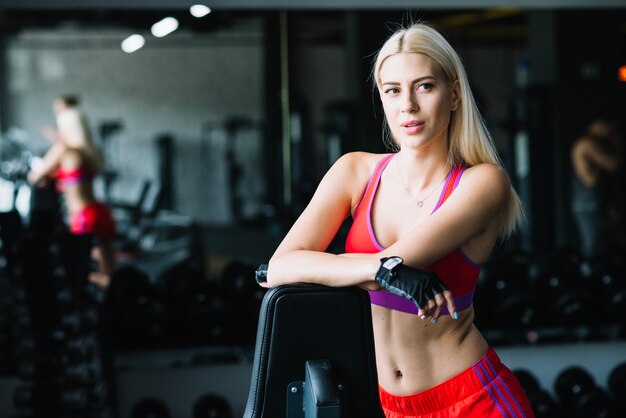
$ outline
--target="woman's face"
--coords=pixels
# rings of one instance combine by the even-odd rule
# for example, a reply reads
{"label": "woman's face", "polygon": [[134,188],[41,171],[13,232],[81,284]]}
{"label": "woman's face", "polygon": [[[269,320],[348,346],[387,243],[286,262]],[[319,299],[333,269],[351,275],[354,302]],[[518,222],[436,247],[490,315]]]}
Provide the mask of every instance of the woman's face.
{"label": "woman's face", "polygon": [[607,138],[613,135],[615,130],[615,126],[609,122],[602,120],[595,120],[589,127],[589,133],[593,136],[599,138]]}
{"label": "woman's face", "polygon": [[400,53],[388,57],[383,63],[379,71],[380,77],[379,91],[384,110],[392,135],[401,148],[408,147],[415,147],[435,141],[442,141],[447,145],[447,135],[452,109],[458,106],[460,96],[458,82],[450,83],[446,80],[445,76],[440,66],[428,56],[418,53]]}
{"label": "woman's face", "polygon": [[64,110],[67,109],[67,105],[64,101],[60,99],[56,99],[53,103],[53,110],[55,115],[57,115]]}

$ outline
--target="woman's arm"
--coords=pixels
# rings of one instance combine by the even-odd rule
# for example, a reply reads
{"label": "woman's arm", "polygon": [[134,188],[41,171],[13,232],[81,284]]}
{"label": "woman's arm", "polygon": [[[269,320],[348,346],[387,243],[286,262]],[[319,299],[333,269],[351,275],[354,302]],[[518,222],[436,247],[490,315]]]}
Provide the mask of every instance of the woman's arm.
{"label": "woman's arm", "polygon": [[582,138],[576,143],[572,149],[572,164],[575,172],[581,183],[587,187],[591,187],[595,184],[598,174],[598,169],[605,171],[614,172],[619,168],[620,158],[619,152],[613,155],[608,154],[599,147],[590,139],[586,138]]}
{"label": "woman's arm", "polygon": [[36,184],[54,172],[60,164],[62,156],[66,149],[63,143],[57,142],[47,151],[40,166],[35,170],[30,171],[28,174],[28,179],[32,184]]}
{"label": "woman's arm", "polygon": [[427,222],[421,224],[401,237],[392,245],[378,253],[378,257],[398,255],[402,257],[406,265],[421,269],[439,260],[482,234],[486,238],[479,241],[481,247],[478,252],[486,259],[490,254],[497,237],[497,232],[510,192],[510,183],[507,173],[501,168],[492,164],[480,164],[466,170],[458,186],[440,208],[429,217]]}
{"label": "woman's arm", "polygon": [[325,175],[309,204],[294,224],[270,260],[268,267],[267,281],[269,286],[275,286],[283,284],[303,281],[331,286],[350,286],[372,281],[380,263],[378,257],[344,257],[324,252],[334,237],[343,222],[351,213],[351,209],[357,205],[373,167],[368,161],[370,154],[360,153],[349,153],[340,158]]}
{"label": "woman's arm", "polygon": [[[358,183],[364,183],[363,177],[355,174],[353,156],[349,156],[335,164],[323,179],[313,199],[282,242],[269,263],[267,281],[267,287],[302,281],[332,286],[348,286],[355,285],[372,290],[378,288],[374,278],[380,266],[380,258],[388,256],[401,256],[407,266],[422,268],[442,258],[480,234],[488,234],[487,239],[481,240],[485,257],[489,255],[495,242],[501,212],[506,204],[510,190],[508,175],[499,167],[491,164],[482,164],[466,170],[461,183],[441,207],[423,224],[410,231],[388,248],[376,254],[332,255],[323,252],[354,205],[355,178]],[[447,303],[451,313],[456,311],[451,293],[447,290],[428,302],[424,309],[420,308],[418,314],[424,318],[430,314],[437,318],[443,305]],[[361,197],[362,189],[355,195]]]}
{"label": "woman's arm", "polygon": [[480,242],[483,247],[479,249],[486,259],[491,252],[496,239],[499,222],[510,192],[510,181],[504,169],[492,164],[481,164],[466,170],[459,185],[442,206],[424,223],[407,232],[392,245],[377,254],[361,254],[348,257],[322,253],[347,215],[349,195],[344,189],[340,194],[338,184],[334,186],[335,179],[342,178],[350,174],[343,163],[337,163],[325,177],[309,206],[294,225],[270,261],[267,283],[271,286],[292,282],[303,281],[333,286],[345,286],[371,283],[383,257],[400,256],[406,265],[416,268],[422,268],[439,260],[481,234],[489,234],[488,238]]}

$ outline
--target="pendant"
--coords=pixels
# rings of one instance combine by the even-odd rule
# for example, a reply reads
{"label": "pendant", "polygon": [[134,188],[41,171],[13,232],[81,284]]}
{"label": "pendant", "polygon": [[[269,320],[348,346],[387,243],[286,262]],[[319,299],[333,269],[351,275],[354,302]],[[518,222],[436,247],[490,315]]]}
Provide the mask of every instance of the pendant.
{"label": "pendant", "polygon": [[421,200],[419,201],[417,201],[417,207],[420,208],[423,206],[423,201]]}

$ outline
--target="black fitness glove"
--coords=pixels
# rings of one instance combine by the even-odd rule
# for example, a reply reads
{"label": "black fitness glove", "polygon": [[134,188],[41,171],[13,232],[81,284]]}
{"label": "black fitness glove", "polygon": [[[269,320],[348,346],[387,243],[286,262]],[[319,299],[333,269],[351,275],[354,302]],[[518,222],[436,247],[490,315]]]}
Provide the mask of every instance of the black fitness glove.
{"label": "black fitness glove", "polygon": [[394,294],[404,297],[414,302],[419,309],[425,306],[429,300],[434,298],[436,294],[441,293],[448,289],[435,272],[416,269],[403,264],[403,259],[398,256],[382,258],[380,267],[375,277],[375,281],[383,288]]}
{"label": "black fitness glove", "polygon": [[255,279],[258,284],[265,282],[266,282],[267,278],[268,263],[263,263],[256,269],[255,274]]}

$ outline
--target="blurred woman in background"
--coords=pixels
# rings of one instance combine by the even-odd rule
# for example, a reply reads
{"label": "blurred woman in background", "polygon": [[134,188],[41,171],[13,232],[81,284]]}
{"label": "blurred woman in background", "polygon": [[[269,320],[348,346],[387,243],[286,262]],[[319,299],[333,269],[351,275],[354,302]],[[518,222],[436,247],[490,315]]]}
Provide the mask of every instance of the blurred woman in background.
{"label": "blurred woman in background", "polygon": [[115,223],[108,208],[94,197],[93,180],[102,167],[102,161],[99,153],[93,143],[91,132],[84,115],[78,106],[78,99],[73,96],[61,96],[53,102],[53,110],[56,118],[57,130],[47,126],[42,133],[54,143],[44,156],[41,166],[29,172],[28,179],[33,184],[42,184],[51,179],[56,180],[57,187],[63,194],[69,215],[69,229],[74,234],[92,233],[96,242],[91,256],[98,262],[99,270],[91,273],[89,279],[101,287],[108,287],[115,262],[114,251]]}
{"label": "blurred woman in background", "polygon": [[589,125],[586,132],[576,140],[572,148],[571,157],[574,174],[572,193],[572,211],[579,233],[581,254],[587,259],[600,255],[604,252],[616,247],[623,251],[623,222],[618,203],[620,196],[623,192],[623,184],[619,181],[618,172],[622,165],[623,147],[619,121],[615,118],[607,115],[594,118]]}

